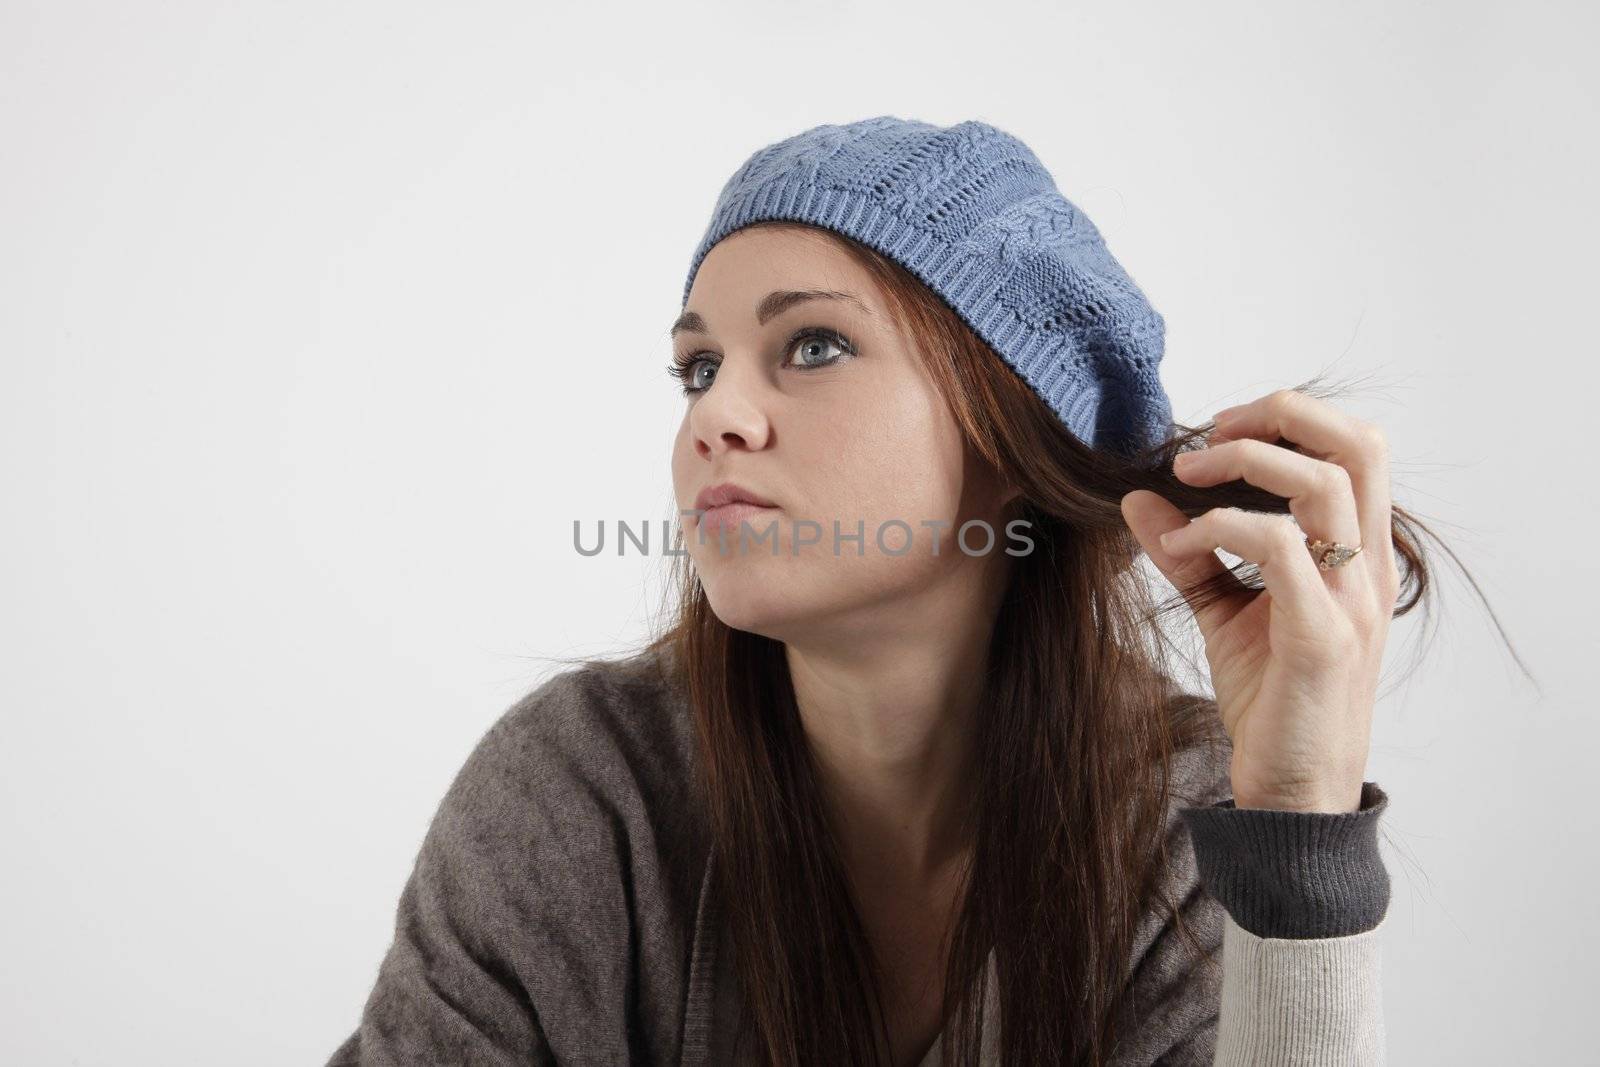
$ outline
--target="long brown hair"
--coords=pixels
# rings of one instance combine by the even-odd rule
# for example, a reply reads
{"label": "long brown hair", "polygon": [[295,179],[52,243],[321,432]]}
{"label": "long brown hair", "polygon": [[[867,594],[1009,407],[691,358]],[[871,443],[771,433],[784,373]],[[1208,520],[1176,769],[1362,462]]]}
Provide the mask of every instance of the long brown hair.
{"label": "long brown hair", "polygon": [[[1119,503],[1134,488],[1154,489],[1191,517],[1219,505],[1287,514],[1288,501],[1240,481],[1209,488],[1188,486],[1172,474],[1172,459],[1213,428],[1180,426],[1171,438],[1130,459],[1087,448],[942,300],[899,264],[842,235],[795,222],[759,224],[824,234],[870,271],[906,334],[915,340],[972,448],[1021,493],[1014,515],[1031,522],[1032,552],[1016,557],[990,642],[972,809],[966,828],[973,850],[948,938],[943,1000],[945,1063],[977,1064],[986,956],[996,953],[1004,1064],[1101,1063],[1114,1044],[1137,920],[1150,907],[1176,918],[1176,905],[1161,892],[1173,755],[1221,733],[1213,701],[1181,689],[1169,670],[1185,653],[1162,631],[1161,618],[1186,604],[1178,593],[1158,603]],[[690,562],[678,555],[669,624],[647,646],[675,666],[694,715],[716,860],[713,890],[728,927],[755,1046],[769,1064],[877,1064],[886,1048],[879,970],[850,890],[801,724],[782,643],[728,626],[715,616]],[[1396,618],[1425,601],[1431,582],[1418,531],[1438,541],[1410,512],[1393,507],[1393,538],[1403,577]],[[1254,566],[1244,562],[1198,592],[1222,596],[1233,579],[1261,588]]]}

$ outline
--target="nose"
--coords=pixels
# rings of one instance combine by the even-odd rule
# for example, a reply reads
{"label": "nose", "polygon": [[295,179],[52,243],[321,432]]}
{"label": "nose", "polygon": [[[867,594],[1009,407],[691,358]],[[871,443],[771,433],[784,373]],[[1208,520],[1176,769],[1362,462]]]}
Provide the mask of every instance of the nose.
{"label": "nose", "polygon": [[711,459],[725,452],[736,450],[755,451],[766,448],[771,436],[771,424],[765,409],[761,382],[755,380],[755,371],[749,368],[743,373],[729,368],[735,361],[724,359],[712,384],[695,401],[689,413],[690,427],[696,453],[703,459]]}

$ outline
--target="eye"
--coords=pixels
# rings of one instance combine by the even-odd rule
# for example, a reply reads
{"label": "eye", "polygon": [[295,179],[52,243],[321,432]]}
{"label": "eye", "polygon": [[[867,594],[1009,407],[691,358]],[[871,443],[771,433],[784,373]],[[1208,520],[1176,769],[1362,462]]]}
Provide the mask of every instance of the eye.
{"label": "eye", "polygon": [[[801,370],[819,369],[837,364],[843,356],[855,357],[854,345],[840,333],[824,327],[805,327],[790,336],[784,348],[785,356],[800,354],[797,361],[787,361],[782,365]],[[720,358],[711,357],[709,353],[675,354],[666,369],[668,374],[680,382],[685,396],[704,392],[714,381]],[[837,349],[839,353],[830,355],[830,349]]]}
{"label": "eye", "polygon": [[826,328],[808,327],[793,335],[788,342],[787,350],[791,355],[798,350],[801,359],[792,365],[801,370],[829,366],[839,361],[840,355],[827,356],[830,347],[837,348],[843,355],[854,355],[854,348],[847,339],[835,332]]}
{"label": "eye", "polygon": [[[717,362],[694,355],[684,355],[674,354],[672,361],[666,368],[668,374],[680,382],[684,394],[688,395],[704,391],[714,380]],[[701,373],[708,370],[709,374]]]}

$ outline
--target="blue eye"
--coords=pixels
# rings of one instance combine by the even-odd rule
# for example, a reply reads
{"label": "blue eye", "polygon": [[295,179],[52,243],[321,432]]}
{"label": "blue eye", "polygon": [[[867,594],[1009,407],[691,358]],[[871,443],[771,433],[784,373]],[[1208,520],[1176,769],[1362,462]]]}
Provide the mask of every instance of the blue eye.
{"label": "blue eye", "polygon": [[[807,342],[806,355],[798,362],[786,362],[782,365],[801,370],[819,369],[837,364],[844,355],[853,357],[856,353],[852,342],[835,331],[820,327],[804,327],[791,336],[783,349],[786,356],[793,354],[801,342]],[[685,396],[703,392],[713,383],[720,360],[703,353],[693,354],[675,354],[666,369],[668,374],[680,382]],[[839,349],[840,355],[825,356],[829,346]],[[819,353],[816,347],[817,341],[823,343]]]}
{"label": "blue eye", "polygon": [[[826,353],[826,346],[831,345],[840,349],[842,353],[853,354],[853,350],[847,340],[832,331],[821,329],[807,329],[791,338],[789,343],[788,352],[793,353],[799,342],[806,342],[802,350],[814,346],[820,342],[824,346],[822,350]],[[831,365],[839,360],[839,356],[828,358],[809,359],[795,365],[803,369]]]}
{"label": "blue eye", "polygon": [[709,387],[710,382],[699,375],[700,368],[709,368],[714,373],[716,366],[714,362],[693,355],[687,356],[674,354],[672,362],[666,368],[668,374],[678,380],[682,385],[682,391],[686,395],[700,392]]}

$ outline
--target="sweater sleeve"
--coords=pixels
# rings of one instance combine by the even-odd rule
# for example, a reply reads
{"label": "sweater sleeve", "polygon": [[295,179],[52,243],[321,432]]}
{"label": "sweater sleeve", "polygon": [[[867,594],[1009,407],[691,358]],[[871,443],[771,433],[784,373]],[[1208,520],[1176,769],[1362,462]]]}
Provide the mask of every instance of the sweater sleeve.
{"label": "sweater sleeve", "polygon": [[1224,776],[1210,786],[1208,802],[1180,808],[1171,841],[1172,865],[1164,888],[1174,915],[1145,933],[1134,965],[1125,1026],[1111,1061],[1121,1067],[1259,1064],[1383,1064],[1385,1055],[1379,979],[1379,933],[1389,898],[1389,881],[1378,850],[1376,828],[1388,798],[1375,783],[1364,783],[1360,810],[1352,813],[1300,813],[1236,808],[1231,798],[1211,799],[1230,789]]}
{"label": "sweater sleeve", "polygon": [[[676,1036],[677,1019],[659,1005],[680,1002],[669,891],[654,844],[665,831],[650,824],[638,783],[655,751],[627,756],[619,709],[643,720],[653,709],[626,703],[597,672],[581,669],[558,673],[517,702],[486,731],[460,768],[431,821],[399,899],[393,934],[355,1028],[329,1059],[329,1067],[426,1064],[531,1065],[583,1062],[618,1063],[662,1059]],[[641,934],[634,908],[646,908],[650,926]]]}
{"label": "sweater sleeve", "polygon": [[1366,782],[1357,812],[1309,813],[1237,808],[1231,799],[1183,810],[1203,886],[1224,907],[1223,969],[1214,1064],[1384,1064],[1385,1046],[1380,983],[1379,931],[1390,899],[1390,882],[1379,851],[1376,830],[1389,798],[1376,783]]}
{"label": "sweater sleeve", "polygon": [[520,808],[506,764],[502,722],[486,734],[458,773],[430,824],[398,903],[393,937],[354,1031],[333,1053],[327,1067],[447,1063],[498,1065],[555,1064],[519,970],[526,959],[517,930],[518,916],[502,887],[514,883],[505,863],[528,850],[518,847],[511,813]]}

